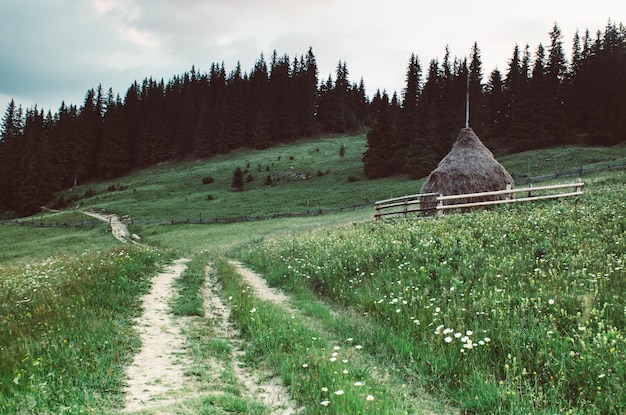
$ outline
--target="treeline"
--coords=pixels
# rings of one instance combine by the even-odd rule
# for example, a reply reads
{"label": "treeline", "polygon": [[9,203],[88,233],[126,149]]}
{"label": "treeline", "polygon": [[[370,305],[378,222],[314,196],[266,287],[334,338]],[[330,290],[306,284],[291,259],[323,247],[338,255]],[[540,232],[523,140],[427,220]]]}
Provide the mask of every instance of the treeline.
{"label": "treeline", "polygon": [[213,64],[208,72],[192,70],[167,82],[150,78],[130,86],[123,98],[99,87],[88,91],[81,107],[62,104],[56,113],[46,112],[36,107],[24,110],[13,101],[9,104],[0,124],[0,210],[29,214],[52,202],[54,192],[96,180],[119,177],[132,170],[164,161],[195,157],[202,158],[244,147],[264,148],[276,143],[327,133],[347,133],[369,128],[367,150],[363,158],[365,174],[370,178],[401,174],[416,178],[427,175],[450,148],[460,128],[465,125],[466,94],[469,90],[469,124],[493,151],[503,153],[571,143],[597,145],[611,145],[626,140],[626,29],[609,22],[604,31],[573,38],[570,62],[566,61],[560,28],[555,24],[550,33],[550,44],[546,47],[540,44],[535,51],[515,46],[505,74],[494,68],[485,83],[478,44],[474,44],[469,59],[451,58],[447,48],[443,61],[431,60],[425,72],[416,54],[411,56],[406,75],[406,85],[400,96],[379,91],[369,100],[362,79],[359,84],[350,82],[346,62],[339,62],[334,76],[320,82],[316,60],[312,50],[295,59],[274,52],[268,64],[262,54],[248,74],[239,65],[228,74],[223,64]]}
{"label": "treeline", "polygon": [[494,68],[484,84],[479,47],[474,43],[470,58],[451,60],[447,49],[443,62],[432,60],[426,70],[425,83],[422,76],[422,67],[417,56],[411,55],[406,76],[406,85],[401,98],[377,92],[371,104],[378,118],[368,134],[368,148],[363,158],[365,174],[371,178],[402,174],[417,178],[426,176],[449,151],[466,119],[466,91],[469,91],[469,124],[492,151],[500,154],[565,144],[575,144],[609,146],[626,140],[626,27],[609,22],[603,32],[599,31],[593,36],[587,31],[582,37],[577,33],[572,41],[571,60],[565,58],[560,27],[555,24],[550,33],[550,44],[546,47],[540,43],[532,54],[528,46],[522,49],[516,44],[505,74]]}
{"label": "treeline", "polygon": [[101,88],[88,90],[82,107],[61,105],[56,113],[35,108],[24,110],[11,101],[2,120],[0,146],[0,210],[11,210],[22,213],[32,213],[51,201],[54,192],[94,180],[118,177],[134,169],[164,161],[194,157],[202,158],[244,147],[264,148],[278,142],[285,142],[322,133],[356,132],[371,124],[363,81],[358,85],[349,82],[346,62],[339,62],[334,81],[331,77],[319,84],[317,62],[311,48],[308,53],[294,59],[274,53],[269,64],[260,56],[250,73],[243,73],[240,64],[228,74],[223,64],[213,64],[207,74],[194,69],[165,83],[151,78],[130,86],[123,98]]}

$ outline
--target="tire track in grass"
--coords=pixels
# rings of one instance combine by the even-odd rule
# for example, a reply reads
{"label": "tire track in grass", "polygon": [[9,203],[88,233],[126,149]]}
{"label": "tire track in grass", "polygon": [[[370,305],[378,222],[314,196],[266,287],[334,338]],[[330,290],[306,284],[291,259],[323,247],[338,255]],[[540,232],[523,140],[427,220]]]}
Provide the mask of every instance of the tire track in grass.
{"label": "tire track in grass", "polygon": [[245,351],[245,343],[241,339],[238,332],[230,321],[231,310],[221,301],[222,287],[213,276],[211,268],[207,266],[204,290],[204,300],[205,318],[213,321],[215,338],[224,339],[232,346],[232,359],[230,363],[230,368],[249,396],[260,401],[269,408],[271,415],[293,415],[298,413],[295,402],[291,399],[287,390],[283,385],[281,379],[269,373],[251,372],[246,368],[242,362]]}
{"label": "tire track in grass", "polygon": [[[396,399],[400,398],[408,408],[415,409],[412,405],[412,401],[419,409],[419,413],[430,415],[458,413],[456,409],[447,407],[432,400],[427,394],[420,390],[423,395],[417,393],[408,395],[400,390],[397,385],[402,381],[397,379],[393,381],[389,379],[390,373],[374,366],[369,368],[372,372],[372,379],[377,382],[382,383],[388,383],[390,388],[395,390]],[[247,268],[239,262],[230,259],[229,263],[242,278],[245,283],[252,287],[255,293],[259,299],[273,303],[292,315],[302,314],[291,306],[289,297],[278,290],[269,286],[264,278],[257,273]],[[320,330],[326,333],[326,329],[313,319],[306,319],[306,325],[315,331]],[[328,310],[331,315],[337,318],[340,316],[333,310]],[[367,360],[362,355],[358,359]],[[361,354],[355,352],[355,357]],[[402,410],[401,413],[409,413]],[[404,389],[404,384],[400,387]]]}

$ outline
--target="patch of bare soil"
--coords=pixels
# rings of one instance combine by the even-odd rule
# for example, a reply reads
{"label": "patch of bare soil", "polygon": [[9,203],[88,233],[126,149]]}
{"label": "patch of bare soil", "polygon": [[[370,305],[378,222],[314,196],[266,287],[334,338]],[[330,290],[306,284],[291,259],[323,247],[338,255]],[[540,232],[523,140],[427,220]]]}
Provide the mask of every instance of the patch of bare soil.
{"label": "patch of bare soil", "polygon": [[237,273],[241,275],[245,282],[252,287],[258,297],[263,300],[271,302],[290,312],[296,312],[289,306],[289,298],[281,292],[271,287],[269,287],[265,279],[253,271],[245,267],[240,263],[236,261],[230,261],[230,264],[235,267]]}
{"label": "patch of bare soil", "polygon": [[117,215],[113,214],[104,214],[92,212],[84,212],[85,214],[107,223],[110,225],[112,234],[116,239],[123,243],[127,243],[128,241],[132,241],[130,233],[126,225],[119,219]]}
{"label": "patch of bare soil", "polygon": [[259,400],[270,409],[272,415],[291,415],[299,413],[295,403],[290,397],[280,378],[271,375],[271,373],[252,372],[243,365],[242,359],[245,354],[245,343],[240,339],[239,334],[230,321],[230,310],[222,301],[220,295],[222,291],[220,284],[212,277],[210,268],[207,267],[204,293],[205,317],[213,321],[214,327],[214,335],[218,338],[227,339],[233,348],[232,367],[233,372],[250,396]]}
{"label": "patch of bare soil", "polygon": [[[191,363],[185,352],[185,336],[181,333],[182,325],[191,323],[185,319],[175,319],[170,312],[170,303],[175,293],[173,283],[186,268],[187,259],[180,259],[153,278],[151,290],[143,299],[143,314],[134,324],[141,337],[141,349],[127,369],[127,383],[124,412],[148,411],[152,414],[169,414],[187,399],[220,393],[216,384],[214,391],[193,384],[185,376],[185,370]],[[232,358],[227,363],[245,392],[251,399],[259,400],[271,410],[270,415],[294,415],[301,412],[289,395],[281,380],[270,372],[252,371],[243,364],[246,346],[230,321],[230,310],[221,300],[221,287],[207,266],[204,290],[205,319],[212,321],[215,337],[227,341],[232,347]],[[238,263],[233,263],[246,282],[250,285],[261,299],[273,302],[288,310],[288,297],[267,285],[263,278]],[[114,237],[123,243],[134,242],[126,226],[115,214],[84,213],[110,224]],[[224,369],[217,359],[211,359],[210,365],[216,380]]]}
{"label": "patch of bare soil", "polygon": [[170,312],[169,304],[174,294],[173,283],[186,268],[185,264],[188,260],[183,258],[175,261],[173,265],[166,267],[164,271],[153,278],[151,291],[143,298],[143,314],[136,322],[135,326],[140,335],[142,346],[140,352],[135,357],[132,364],[127,368],[127,379],[126,398],[124,412],[131,412],[173,404],[171,392],[182,388],[184,377],[184,348],[185,340],[178,325]]}

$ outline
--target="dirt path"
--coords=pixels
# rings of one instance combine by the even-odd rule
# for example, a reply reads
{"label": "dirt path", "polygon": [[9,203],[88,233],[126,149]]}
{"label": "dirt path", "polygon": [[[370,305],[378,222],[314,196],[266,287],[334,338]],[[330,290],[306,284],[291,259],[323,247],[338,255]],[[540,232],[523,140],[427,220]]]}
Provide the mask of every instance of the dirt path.
{"label": "dirt path", "polygon": [[242,277],[245,282],[252,287],[258,297],[263,300],[271,302],[290,312],[294,313],[295,311],[289,304],[289,298],[281,292],[273,288],[268,286],[266,280],[260,276],[260,275],[249,269],[244,267],[240,262],[234,261],[230,261],[230,263]]}
{"label": "dirt path", "polygon": [[[185,352],[186,337],[181,333],[190,328],[191,320],[173,317],[170,311],[170,303],[175,294],[173,284],[186,268],[187,259],[181,258],[153,278],[150,292],[142,298],[143,312],[134,325],[139,333],[142,347],[126,371],[127,381],[125,404],[123,412],[128,413],[146,411],[151,414],[169,414],[177,412],[187,399],[195,399],[220,393],[217,381],[224,370],[230,369],[247,397],[261,402],[270,410],[270,415],[294,415],[301,412],[289,395],[280,378],[274,376],[269,372],[252,371],[243,364],[246,346],[230,320],[230,310],[221,300],[222,290],[210,267],[206,267],[206,276],[203,290],[205,315],[201,319],[213,327],[213,337],[227,341],[232,347],[232,357],[225,363],[211,357],[212,377],[216,383],[213,388],[194,384],[192,379],[185,377],[185,370],[193,364]],[[261,299],[273,302],[289,310],[288,297],[267,285],[263,278],[236,262],[232,262],[247,284],[251,286]],[[125,224],[115,214],[83,213],[110,224],[113,237],[123,243],[134,242]]]}
{"label": "dirt path", "polygon": [[184,381],[184,349],[185,339],[177,323],[171,314],[169,304],[174,294],[173,283],[186,268],[187,259],[182,258],[165,268],[163,272],[153,278],[151,291],[143,298],[143,314],[136,322],[135,326],[140,335],[142,345],[140,353],[136,355],[132,363],[127,369],[127,379],[126,398],[124,412],[131,412],[163,406],[168,406],[175,402],[171,398],[173,392],[183,387]]}
{"label": "dirt path", "polygon": [[103,214],[92,212],[82,212],[85,214],[107,223],[110,225],[112,234],[116,239],[123,243],[128,243],[126,242],[132,241],[130,233],[127,227],[124,223],[120,221],[117,215],[113,214]]}
{"label": "dirt path", "polygon": [[[245,354],[245,343],[240,339],[239,334],[230,321],[230,310],[222,301],[220,295],[222,291],[221,286],[212,275],[211,269],[207,267],[204,291],[205,305],[205,317],[214,322],[214,335],[218,338],[227,339],[233,348],[232,369],[239,382],[251,397],[259,400],[270,409],[272,415],[291,415],[299,413],[295,403],[290,397],[280,378],[274,376],[270,373],[251,372],[244,367],[242,359]],[[249,285],[260,287],[264,281],[258,275],[254,284]]]}

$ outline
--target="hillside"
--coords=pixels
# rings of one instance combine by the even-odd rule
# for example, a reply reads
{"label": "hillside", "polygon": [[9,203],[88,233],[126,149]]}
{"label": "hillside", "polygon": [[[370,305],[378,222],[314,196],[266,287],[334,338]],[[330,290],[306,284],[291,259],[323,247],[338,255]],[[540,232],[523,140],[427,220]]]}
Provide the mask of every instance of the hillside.
{"label": "hillside", "polygon": [[[241,373],[257,376],[263,389],[270,379],[285,387],[294,405],[312,414],[372,412],[393,415],[400,413],[553,413],[566,412],[619,414],[624,407],[624,303],[619,294],[624,288],[624,170],[585,174],[585,195],[577,199],[505,207],[431,220],[373,222],[373,200],[420,191],[421,183],[401,176],[367,181],[361,174],[360,156],[365,146],[365,136],[345,136],[306,141],[261,151],[242,150],[226,156],[159,165],[110,182],[103,182],[60,195],[75,198],[70,209],[39,214],[26,221],[36,226],[0,226],[0,321],[0,393],[0,412],[78,413],[87,410],[103,415],[119,414],[124,405],[125,369],[142,347],[132,320],[139,314],[141,295],[147,292],[158,270],[176,258],[189,258],[188,269],[173,282],[169,313],[177,316],[171,326],[184,332],[185,352],[176,351],[176,364],[186,366],[180,389],[164,391],[145,413],[157,414],[159,405],[181,414],[235,412],[263,415],[278,414],[241,385]],[[624,162],[626,147],[606,148],[574,147],[528,152],[500,159],[515,174],[543,175],[595,163]],[[342,213],[215,225],[131,224],[145,219],[186,218],[195,214],[233,216],[314,209],[348,206]],[[141,235],[143,246],[117,243],[105,226],[89,223],[85,209],[104,210],[118,214],[130,223],[131,232]],[[258,275],[283,293],[280,306],[263,298],[250,286],[249,272],[229,260],[237,259],[263,274]],[[256,176],[239,193],[230,188],[233,171],[239,166]],[[36,225],[83,221],[86,226],[63,228]],[[281,178],[268,187],[257,176],[260,171]],[[204,177],[213,177],[213,183],[203,184]]]}
{"label": "hillside", "polygon": [[[182,162],[167,162],[135,172],[120,179],[90,185],[57,194],[57,199],[74,201],[69,204],[84,209],[95,207],[142,220],[154,219],[183,220],[190,219],[237,218],[243,216],[263,216],[277,214],[314,212],[344,208],[371,206],[377,200],[409,194],[418,194],[424,180],[408,180],[406,175],[370,180],[363,176],[362,158],[367,146],[365,134],[353,136],[328,137],[301,141],[264,150],[239,150],[226,155]],[[626,145],[613,147],[581,147],[571,146],[525,152],[502,157],[498,160],[513,174],[523,180],[529,175],[535,177],[584,167],[588,169],[609,163],[617,164],[626,161]],[[243,192],[235,192],[231,185],[235,168],[241,168],[252,181],[245,181]],[[202,178],[211,178],[213,182],[205,185]],[[343,146],[346,154],[341,158],[339,149]],[[267,177],[271,177],[272,185],[267,185]]]}

